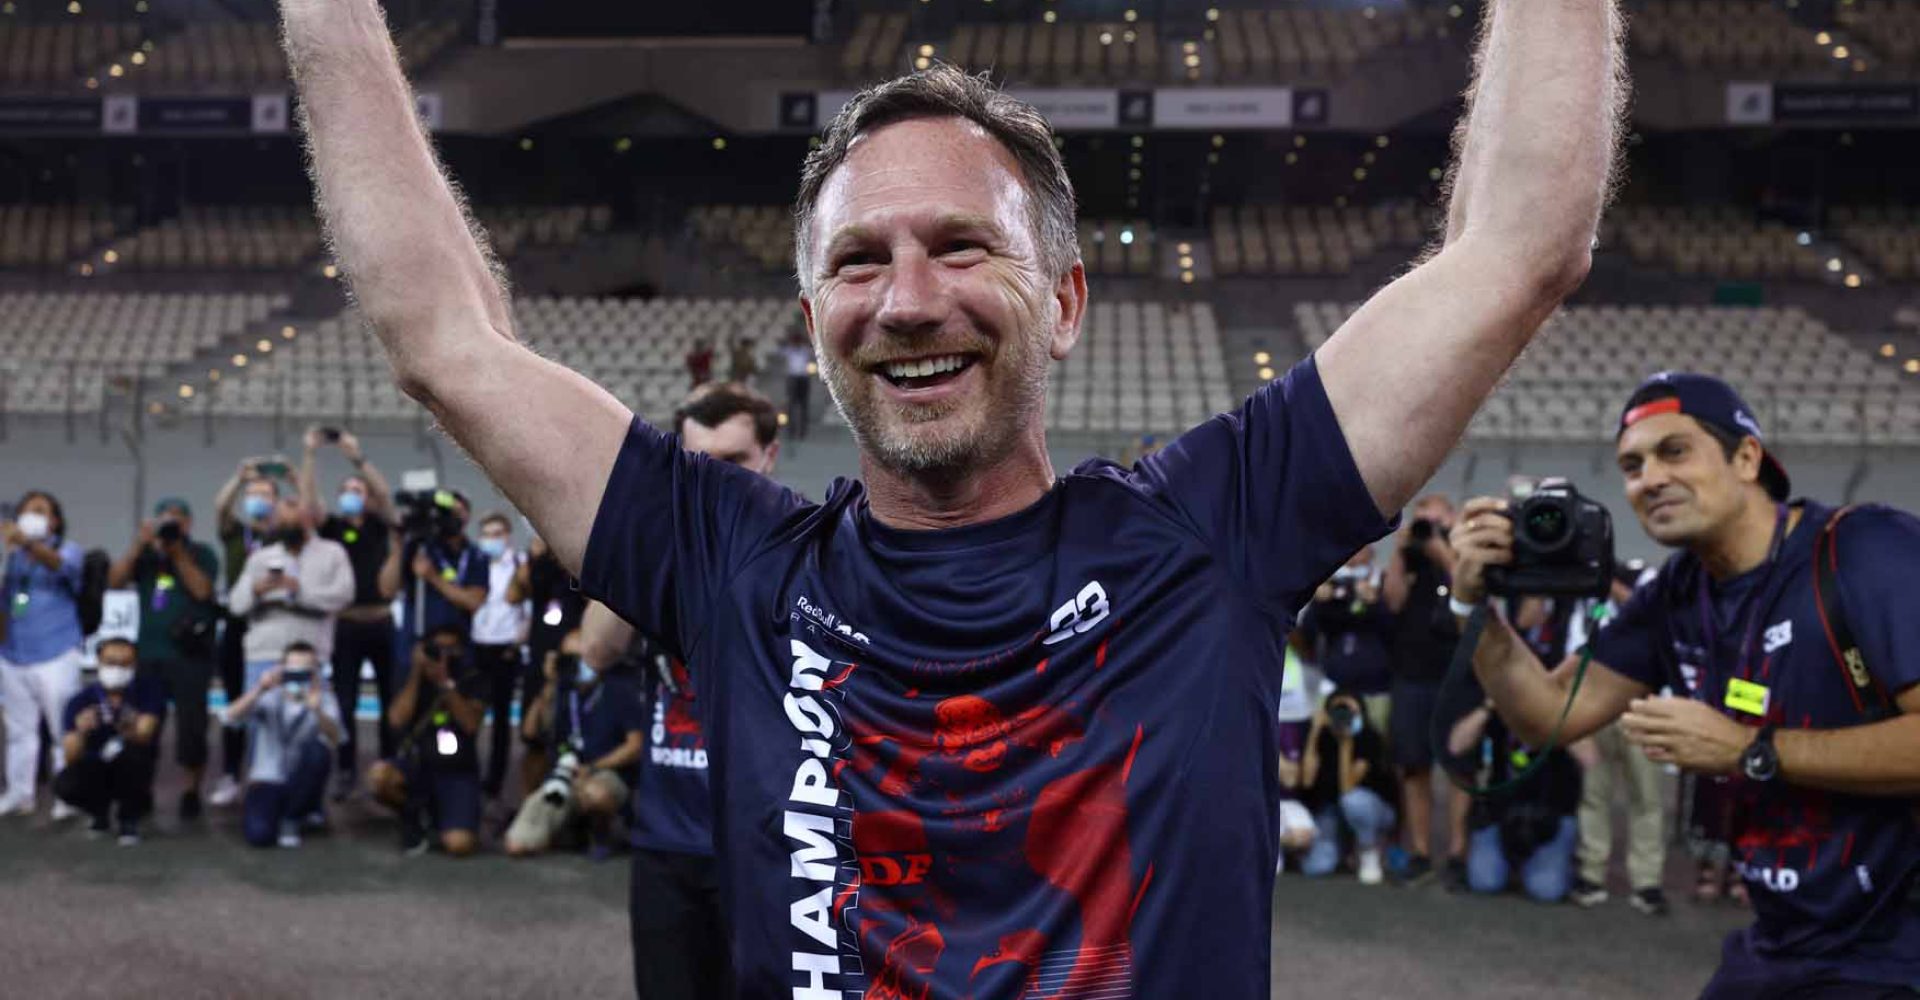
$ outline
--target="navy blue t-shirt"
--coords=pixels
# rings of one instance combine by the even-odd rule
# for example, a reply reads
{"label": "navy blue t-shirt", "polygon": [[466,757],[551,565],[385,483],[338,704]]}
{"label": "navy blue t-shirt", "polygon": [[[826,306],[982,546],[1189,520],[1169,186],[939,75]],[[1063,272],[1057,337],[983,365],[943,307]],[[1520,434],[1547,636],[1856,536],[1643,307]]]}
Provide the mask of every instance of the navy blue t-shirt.
{"label": "navy blue t-shirt", "polygon": [[[134,678],[123,694],[122,703],[117,712],[112,706],[104,687],[96,681],[85,686],[66,703],[62,715],[62,732],[72,731],[80,714],[89,708],[96,709],[104,725],[117,726],[127,713],[156,716],[164,720],[169,706],[166,684],[158,677],[137,669]],[[99,743],[89,744],[89,751],[96,749]]]}
{"label": "navy blue t-shirt", "polygon": [[[592,689],[584,692],[575,690],[555,700],[556,736],[563,741],[572,737],[577,719],[581,740],[581,759],[583,764],[592,762],[617,749],[631,733],[644,731],[646,727],[640,687],[634,678],[621,675],[604,675]],[[632,768],[621,770],[622,778],[631,783],[634,777]]]}
{"label": "navy blue t-shirt", "polygon": [[[400,564],[401,580],[397,596],[402,602],[400,633],[409,639],[416,639],[427,632],[446,626],[457,628],[464,637],[471,630],[472,614],[453,604],[431,585],[421,584],[425,599],[419,602],[425,626],[423,631],[414,620],[416,604],[415,582],[412,567],[414,557],[422,545],[411,542],[404,548]],[[444,579],[462,588],[487,588],[490,584],[490,561],[472,542],[462,545],[457,552],[441,540],[436,539],[425,542],[425,550],[437,573]]]}
{"label": "navy blue t-shirt", "polygon": [[[1736,776],[1728,784],[1736,798],[1734,857],[1751,890],[1756,921],[1731,944],[1755,961],[1785,963],[1862,981],[1920,983],[1920,907],[1908,897],[1920,875],[1920,830],[1914,798],[1856,796],[1786,785],[1761,787]],[[1749,726],[1819,729],[1852,727],[1871,721],[1855,703],[1851,682],[1826,640],[1812,583],[1811,553],[1831,510],[1805,501],[1803,515],[1773,563],[1716,585],[1689,553],[1678,554],[1601,630],[1592,643],[1594,660],[1655,690],[1668,683]],[[1909,584],[1920,563],[1920,519],[1883,507],[1865,507],[1847,515],[1838,530],[1840,588],[1846,614],[1874,680],[1892,696],[1920,682],[1920,606]],[[1730,677],[1766,688],[1764,718],[1728,704]],[[1751,630],[1750,657],[1742,663],[1743,638]]]}
{"label": "navy blue t-shirt", "polygon": [[683,663],[661,654],[658,665],[649,657],[648,709],[649,727],[646,752],[642,755],[633,797],[630,843],[636,848],[708,856],[713,855],[712,804],[708,781],[709,752],[693,676]]}
{"label": "navy blue t-shirt", "polygon": [[675,440],[636,420],[613,470],[584,558],[583,587],[692,666],[708,728],[716,845],[742,995],[762,997],[1090,995],[1265,1000],[1269,992],[1271,891],[1278,844],[1277,713],[1286,631],[1318,582],[1389,527],[1366,491],[1311,360],[1127,470],[1103,460],[1084,463],[1025,511],[988,523],[941,531],[901,531],[877,523],[860,483],[839,481],[817,506],[762,477],[679,449]]}

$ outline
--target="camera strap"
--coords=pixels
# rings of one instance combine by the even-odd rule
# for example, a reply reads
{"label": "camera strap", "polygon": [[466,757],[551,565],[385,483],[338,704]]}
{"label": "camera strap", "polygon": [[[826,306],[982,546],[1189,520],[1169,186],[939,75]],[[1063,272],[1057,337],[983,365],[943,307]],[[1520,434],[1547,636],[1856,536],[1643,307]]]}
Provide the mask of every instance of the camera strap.
{"label": "camera strap", "polygon": [[[1561,735],[1589,668],[1592,654],[1590,642],[1582,649],[1565,703],[1547,740],[1539,747],[1530,749],[1528,762],[1504,781],[1481,785],[1462,779],[1449,765],[1441,764],[1450,782],[1472,797],[1490,797],[1508,794],[1533,778],[1545,765],[1554,749],[1559,748]],[[1449,693],[1459,689],[1464,679],[1472,677],[1472,661],[1491,614],[1489,607],[1483,603],[1469,618],[1441,687],[1437,702],[1438,707],[1450,704]],[[1455,720],[1448,721],[1442,712],[1436,711],[1430,723],[1431,748],[1435,760],[1445,762],[1459,756],[1449,752],[1448,741]],[[1595,625],[1604,619],[1603,604],[1596,602],[1588,614]]]}

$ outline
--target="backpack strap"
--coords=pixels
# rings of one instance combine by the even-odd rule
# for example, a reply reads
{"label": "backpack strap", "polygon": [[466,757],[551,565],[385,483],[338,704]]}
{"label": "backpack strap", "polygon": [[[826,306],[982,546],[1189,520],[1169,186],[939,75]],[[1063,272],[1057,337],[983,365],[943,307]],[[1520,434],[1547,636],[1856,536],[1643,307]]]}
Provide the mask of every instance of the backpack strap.
{"label": "backpack strap", "polygon": [[1839,578],[1837,528],[1841,521],[1856,508],[1850,505],[1834,511],[1816,538],[1813,553],[1813,581],[1817,608],[1827,643],[1847,682],[1848,690],[1858,711],[1868,718],[1881,718],[1893,713],[1893,702],[1885,689],[1871,674],[1846,614]]}

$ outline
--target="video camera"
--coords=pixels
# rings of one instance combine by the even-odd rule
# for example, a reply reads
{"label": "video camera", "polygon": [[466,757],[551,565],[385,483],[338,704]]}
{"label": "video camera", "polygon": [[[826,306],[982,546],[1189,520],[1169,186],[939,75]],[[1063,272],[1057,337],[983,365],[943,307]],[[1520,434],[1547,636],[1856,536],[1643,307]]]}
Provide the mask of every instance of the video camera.
{"label": "video camera", "polygon": [[1503,595],[1556,595],[1605,598],[1614,575],[1614,546],[1610,514],[1604,506],[1582,495],[1565,479],[1547,479],[1505,513],[1514,522],[1513,559],[1509,566],[1489,566],[1485,574],[1488,591]]}
{"label": "video camera", "polygon": [[423,541],[460,533],[464,529],[458,509],[459,500],[453,492],[445,489],[407,490],[395,493],[394,502],[399,515],[399,530],[408,541]]}

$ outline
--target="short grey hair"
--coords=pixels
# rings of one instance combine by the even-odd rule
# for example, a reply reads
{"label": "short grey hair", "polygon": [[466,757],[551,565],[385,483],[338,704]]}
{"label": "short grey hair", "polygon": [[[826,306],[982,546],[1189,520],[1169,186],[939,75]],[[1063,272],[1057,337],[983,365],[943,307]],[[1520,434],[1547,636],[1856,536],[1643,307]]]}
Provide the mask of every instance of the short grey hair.
{"label": "short grey hair", "polygon": [[1076,199],[1050,125],[1034,107],[1005,93],[984,74],[975,77],[947,63],[933,63],[929,68],[869,87],[855,95],[833,118],[820,143],[804,160],[799,193],[794,209],[795,272],[803,292],[811,288],[811,235],[817,201],[831,173],[845,161],[855,141],[865,134],[900,121],[953,116],[977,124],[1011,153],[1020,167],[1027,191],[1031,226],[1040,259],[1052,279],[1066,273],[1080,257],[1075,227]]}

